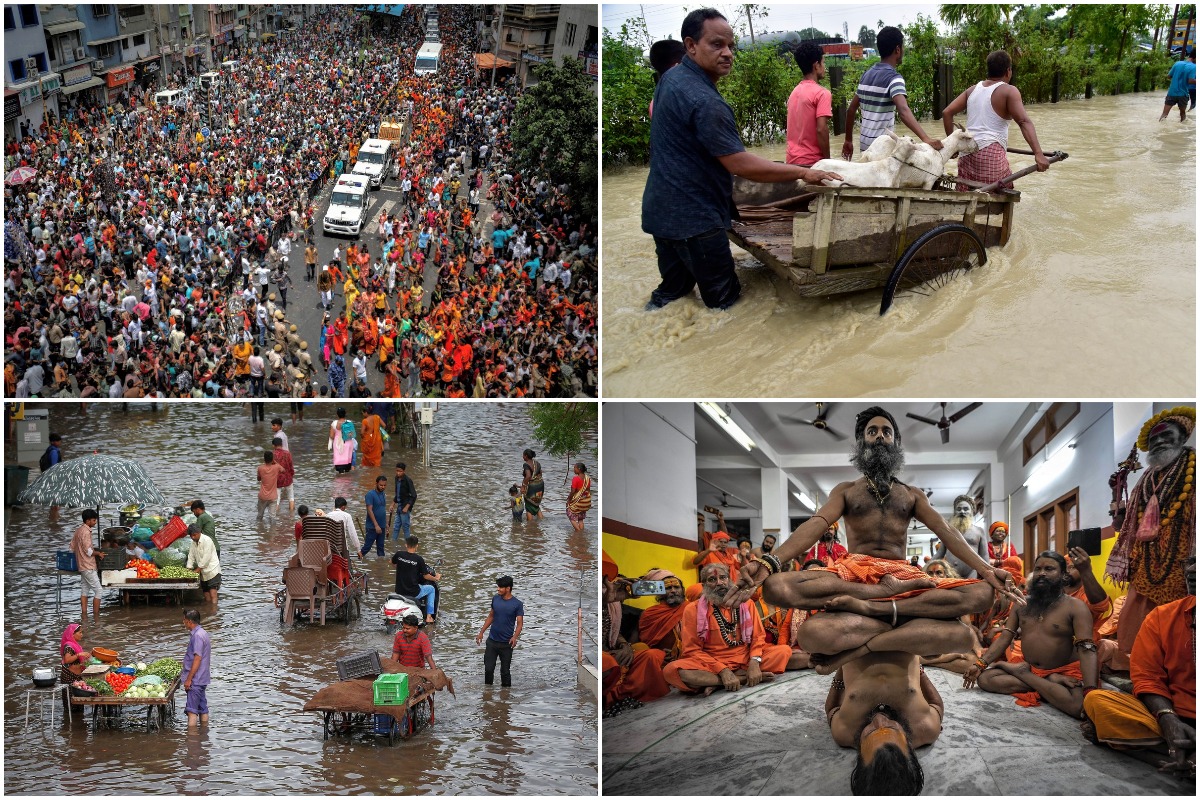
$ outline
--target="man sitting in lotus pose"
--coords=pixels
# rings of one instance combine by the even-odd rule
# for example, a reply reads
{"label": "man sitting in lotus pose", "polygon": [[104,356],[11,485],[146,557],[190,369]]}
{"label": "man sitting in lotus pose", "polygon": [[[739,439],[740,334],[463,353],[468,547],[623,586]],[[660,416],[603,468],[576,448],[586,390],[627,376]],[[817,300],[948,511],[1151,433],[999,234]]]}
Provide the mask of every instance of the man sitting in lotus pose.
{"label": "man sitting in lotus pose", "polygon": [[[886,410],[873,406],[858,415],[855,426],[856,450],[850,461],[864,477],[835,486],[828,502],[771,554],[766,554],[741,568],[738,583],[725,599],[726,606],[742,602],[762,583],[765,599],[777,605],[848,613],[836,643],[826,642],[814,659],[820,672],[828,672],[876,648],[867,646],[874,637],[916,618],[947,621],[945,631],[956,630],[957,618],[989,608],[996,590],[1023,602],[1010,574],[989,566],[929,504],[924,492],[899,482],[895,476],[903,465],[903,453],[894,419]],[[940,537],[949,551],[976,570],[983,580],[935,580],[906,560],[907,527],[914,516]],[[845,521],[849,554],[828,568],[783,573],[780,564],[808,550],[838,517]],[[937,655],[948,651],[934,648],[919,655]]]}

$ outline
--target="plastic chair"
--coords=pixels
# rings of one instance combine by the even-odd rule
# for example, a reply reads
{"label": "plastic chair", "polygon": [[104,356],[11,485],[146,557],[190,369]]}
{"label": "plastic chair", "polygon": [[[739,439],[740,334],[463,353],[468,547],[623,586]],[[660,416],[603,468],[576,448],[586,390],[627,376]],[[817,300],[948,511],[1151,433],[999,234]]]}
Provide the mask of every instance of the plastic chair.
{"label": "plastic chair", "polygon": [[286,594],[283,612],[283,619],[286,624],[293,624],[296,607],[304,603],[312,614],[315,610],[316,574],[314,569],[303,567],[285,568],[283,578]]}
{"label": "plastic chair", "polygon": [[316,580],[319,587],[328,582],[328,567],[332,561],[332,554],[329,541],[322,539],[301,539],[298,544],[298,562],[301,567],[313,569],[316,573]]}

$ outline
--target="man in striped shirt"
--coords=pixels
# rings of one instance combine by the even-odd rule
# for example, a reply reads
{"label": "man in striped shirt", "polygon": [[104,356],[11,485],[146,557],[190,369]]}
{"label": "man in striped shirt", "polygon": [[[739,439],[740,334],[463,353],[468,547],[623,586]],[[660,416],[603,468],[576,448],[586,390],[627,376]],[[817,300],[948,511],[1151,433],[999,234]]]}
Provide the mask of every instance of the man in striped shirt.
{"label": "man in striped shirt", "polygon": [[843,158],[850,161],[854,156],[853,132],[856,113],[861,109],[860,147],[863,152],[881,135],[894,129],[896,114],[920,140],[938,150],[943,149],[940,141],[930,138],[916,119],[908,105],[905,80],[895,69],[901,64],[903,56],[903,35],[897,27],[888,26],[881,29],[877,36],[877,47],[882,60],[864,73],[847,110],[845,139],[842,152]]}

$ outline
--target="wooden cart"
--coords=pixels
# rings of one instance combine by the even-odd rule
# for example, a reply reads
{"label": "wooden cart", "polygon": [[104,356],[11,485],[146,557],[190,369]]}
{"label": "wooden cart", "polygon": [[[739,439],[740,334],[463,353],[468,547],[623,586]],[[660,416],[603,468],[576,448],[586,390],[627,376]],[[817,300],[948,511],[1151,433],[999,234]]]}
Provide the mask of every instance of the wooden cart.
{"label": "wooden cart", "polygon": [[374,705],[372,685],[374,678],[361,678],[337,683],[344,701],[340,702],[328,702],[326,689],[319,691],[304,707],[304,711],[315,711],[321,714],[323,739],[340,735],[366,734],[387,738],[390,745],[398,739],[406,739],[434,723],[434,694],[437,689],[431,684],[418,681],[414,683],[415,693],[409,696],[403,705],[393,706]]}
{"label": "wooden cart", "polygon": [[[1006,245],[1011,235],[1014,211],[1021,193],[1007,188],[961,192],[952,190],[953,178],[943,178],[932,190],[910,189],[807,186],[798,196],[794,184],[758,184],[735,177],[733,198],[741,219],[734,222],[729,238],[779,275],[801,296],[822,296],[883,288],[880,315],[886,312],[895,299],[906,294],[929,294],[960,274],[986,263],[986,248]],[[1066,153],[1054,153],[1051,162],[1067,158]],[[1029,173],[1026,169],[1011,178]]]}
{"label": "wooden cart", "polygon": [[160,729],[169,717],[173,717],[175,713],[175,694],[181,684],[181,678],[176,678],[170,685],[164,697],[160,698],[127,698],[120,696],[106,696],[98,695],[89,697],[74,695],[69,696],[72,706],[83,706],[86,713],[87,707],[91,707],[93,728],[108,727],[116,727],[121,719],[124,709],[145,707],[146,715],[146,731]]}

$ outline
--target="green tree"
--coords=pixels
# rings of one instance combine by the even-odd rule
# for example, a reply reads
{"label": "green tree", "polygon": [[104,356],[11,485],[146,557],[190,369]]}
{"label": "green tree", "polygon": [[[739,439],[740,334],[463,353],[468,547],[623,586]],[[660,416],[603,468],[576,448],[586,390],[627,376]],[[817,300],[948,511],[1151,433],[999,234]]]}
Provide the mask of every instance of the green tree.
{"label": "green tree", "polygon": [[876,31],[863,24],[860,28],[857,41],[865,48],[870,48],[874,49],[876,45]]}
{"label": "green tree", "polygon": [[530,173],[543,174],[556,184],[566,184],[586,218],[596,219],[598,186],[597,159],[598,155],[596,82],[586,74],[581,61],[572,58],[565,60],[560,67],[548,62],[534,67],[537,84],[527,89],[516,107],[511,132],[514,154],[521,169]]}
{"label": "green tree", "polygon": [[594,442],[589,448],[589,439],[594,440],[597,430],[598,402],[569,402],[565,403],[532,403],[527,405],[527,412],[534,428],[534,436],[540,446],[554,458],[566,457],[568,461],[567,473],[570,474],[570,458],[589,449],[595,456],[597,451]]}
{"label": "green tree", "polygon": [[720,81],[719,89],[734,112],[735,119],[745,144],[754,145],[782,139],[786,131],[787,100],[791,92],[803,78],[793,57],[781,57],[774,46],[761,46],[748,50],[738,51],[731,73]]}
{"label": "green tree", "polygon": [[809,27],[798,31],[799,35],[802,40],[829,38],[834,38],[829,34],[813,27]]}
{"label": "green tree", "polygon": [[603,33],[603,113],[604,165],[609,166],[621,163],[645,163],[649,159],[650,124],[648,109],[654,90],[653,72],[643,54],[644,48],[637,44],[641,39],[637,25],[631,28],[623,24],[617,36],[613,37],[606,28]]}

